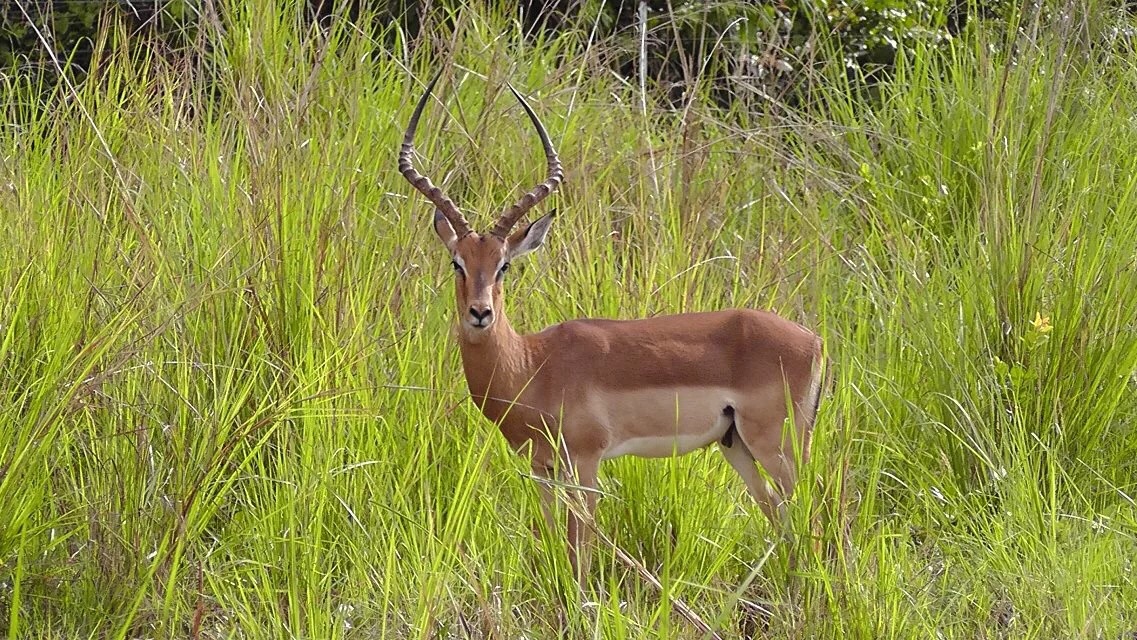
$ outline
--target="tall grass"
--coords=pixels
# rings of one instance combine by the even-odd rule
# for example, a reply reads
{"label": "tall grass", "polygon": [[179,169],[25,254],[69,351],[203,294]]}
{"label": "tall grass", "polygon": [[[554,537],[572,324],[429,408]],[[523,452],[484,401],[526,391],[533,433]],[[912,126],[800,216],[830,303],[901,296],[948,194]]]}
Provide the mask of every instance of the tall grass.
{"label": "tall grass", "polygon": [[[727,637],[1121,638],[1137,632],[1137,392],[1137,70],[1131,57],[1102,54],[1076,19],[1003,42],[976,31],[942,54],[907,51],[878,104],[855,102],[836,76],[806,109],[759,116],[718,111],[697,81],[687,107],[676,111],[605,72],[602,60],[614,43],[591,41],[587,29],[525,41],[509,18],[465,9],[390,49],[341,24],[315,33],[273,3],[250,3],[202,29],[210,54],[190,61],[143,59],[112,47],[82,85],[59,88],[43,111],[28,86],[6,80],[0,141],[0,414],[0,598],[8,637],[701,637],[671,605],[681,599]],[[454,344],[450,269],[429,227],[430,210],[395,171],[397,145],[422,79],[439,64],[447,71],[418,136],[422,163],[480,226],[542,175],[540,152],[504,81],[529,94],[558,144],[568,172],[550,245],[511,273],[507,304],[516,326],[529,331],[576,316],[630,317],[733,306],[772,308],[823,333],[836,375],[792,512],[803,537],[818,517],[823,540],[794,551],[779,543],[724,461],[713,450],[663,461],[621,460],[605,463],[597,527],[662,580],[662,594],[599,545],[584,601],[576,599],[562,546],[530,534],[540,510],[524,465],[468,401]]]}

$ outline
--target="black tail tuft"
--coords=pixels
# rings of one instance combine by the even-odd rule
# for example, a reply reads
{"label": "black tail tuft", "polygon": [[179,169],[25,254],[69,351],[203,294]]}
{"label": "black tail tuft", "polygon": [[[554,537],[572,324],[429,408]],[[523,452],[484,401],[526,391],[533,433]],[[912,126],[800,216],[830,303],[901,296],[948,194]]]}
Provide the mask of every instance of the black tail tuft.
{"label": "black tail tuft", "polygon": [[736,431],[736,425],[734,419],[735,410],[732,406],[728,405],[723,409],[722,413],[724,417],[730,418],[731,424],[723,435],[720,441],[721,445],[727,448],[732,447],[733,441],[733,437]]}

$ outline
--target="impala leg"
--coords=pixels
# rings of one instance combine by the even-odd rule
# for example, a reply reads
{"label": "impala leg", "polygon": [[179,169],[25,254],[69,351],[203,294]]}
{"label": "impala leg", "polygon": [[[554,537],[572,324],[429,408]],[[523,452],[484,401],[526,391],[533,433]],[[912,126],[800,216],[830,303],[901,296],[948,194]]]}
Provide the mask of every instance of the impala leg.
{"label": "impala leg", "polygon": [[786,503],[793,491],[796,479],[795,467],[793,461],[780,450],[761,452],[757,453],[757,462],[771,479],[773,483],[763,482],[768,491],[770,507],[765,510],[767,516],[783,535],[790,535],[789,515]]}
{"label": "impala leg", "polygon": [[[732,430],[737,437],[724,439],[720,448],[730,464],[743,479],[752,495],[774,527],[785,536],[791,532],[785,502],[794,489],[796,478],[793,437],[784,436],[785,419],[766,416],[764,420],[754,421],[748,419],[749,415],[733,411],[728,415],[733,421]],[[755,466],[756,461],[772,482],[766,480]],[[797,424],[799,434],[801,424]]]}
{"label": "impala leg", "polygon": [[762,477],[757,468],[755,459],[743,442],[739,438],[735,438],[731,446],[720,446],[721,451],[729,463],[743,480],[750,494],[774,526],[780,526],[785,516],[785,511],[781,497],[778,492]]}
{"label": "impala leg", "polygon": [[[555,495],[552,486],[548,481],[554,479],[555,475],[553,470],[543,465],[533,464],[532,470],[535,477],[540,499],[541,512],[549,532],[556,532]],[[539,526],[534,524],[533,532],[539,539],[541,532]]]}
{"label": "impala leg", "polygon": [[573,470],[575,483],[586,490],[573,492],[584,500],[570,498],[568,507],[568,550],[570,562],[581,590],[585,590],[590,559],[590,529],[598,498],[598,473],[600,458],[595,456],[581,456],[576,459]]}

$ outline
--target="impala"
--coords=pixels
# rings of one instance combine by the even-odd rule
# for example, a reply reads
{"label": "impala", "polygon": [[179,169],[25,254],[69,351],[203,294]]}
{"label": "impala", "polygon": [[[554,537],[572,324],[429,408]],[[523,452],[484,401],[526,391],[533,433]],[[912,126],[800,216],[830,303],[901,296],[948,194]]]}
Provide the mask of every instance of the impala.
{"label": "impala", "polygon": [[[823,360],[821,338],[801,326],[768,312],[746,309],[681,314],[626,321],[595,319],[570,320],[529,335],[517,334],[504,313],[503,283],[511,262],[542,246],[554,217],[554,211],[511,233],[518,220],[559,186],[564,172],[545,127],[523,97],[510,87],[536,130],[547,159],[548,177],[502,213],[488,234],[475,233],[453,201],[413,166],[414,139],[419,119],[437,81],[437,74],[428,84],[409,121],[399,155],[399,169],[406,179],[435,205],[433,228],[452,259],[458,317],[457,337],[469,392],[484,415],[497,426],[514,450],[528,452],[535,475],[545,477],[566,468],[584,492],[584,513],[568,509],[568,554],[577,579],[583,580],[585,521],[595,507],[598,470],[601,460],[627,455],[657,458],[686,453],[716,443],[771,522],[780,527],[784,500],[795,484],[795,460],[808,458],[810,435],[820,397]],[[543,481],[541,487],[544,516],[551,519],[551,491]],[[756,461],[766,471],[769,483],[755,466]]]}

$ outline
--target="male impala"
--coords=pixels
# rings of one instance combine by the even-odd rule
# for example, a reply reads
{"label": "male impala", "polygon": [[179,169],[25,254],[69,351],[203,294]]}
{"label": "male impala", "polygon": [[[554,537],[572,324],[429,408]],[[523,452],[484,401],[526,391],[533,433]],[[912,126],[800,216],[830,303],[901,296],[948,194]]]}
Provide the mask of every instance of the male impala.
{"label": "male impala", "polygon": [[[716,443],[774,525],[780,525],[783,497],[790,494],[795,483],[794,445],[805,460],[820,393],[823,345],[817,335],[794,323],[767,312],[745,309],[683,314],[628,321],[574,319],[529,335],[517,334],[503,311],[503,279],[512,261],[542,246],[552,221],[553,211],[510,235],[518,220],[562,183],[563,169],[544,126],[523,97],[510,87],[536,129],[547,158],[548,177],[503,213],[489,234],[474,233],[454,203],[413,167],[413,143],[418,121],[439,76],[429,83],[409,122],[399,154],[400,172],[436,206],[434,229],[453,259],[459,320],[457,335],[469,391],[484,415],[496,424],[514,450],[528,450],[534,473],[547,477],[558,463],[567,464],[579,486],[595,490],[600,460],[629,454],[654,458],[686,453]],[[579,579],[583,579],[583,561],[577,558],[585,534],[579,516],[570,508],[568,531],[569,558]],[[596,491],[584,492],[588,514],[595,508]],[[545,515],[549,517],[550,491],[541,483]],[[754,465],[757,460],[777,486],[768,485]],[[787,429],[788,403],[792,403],[793,429]]]}

